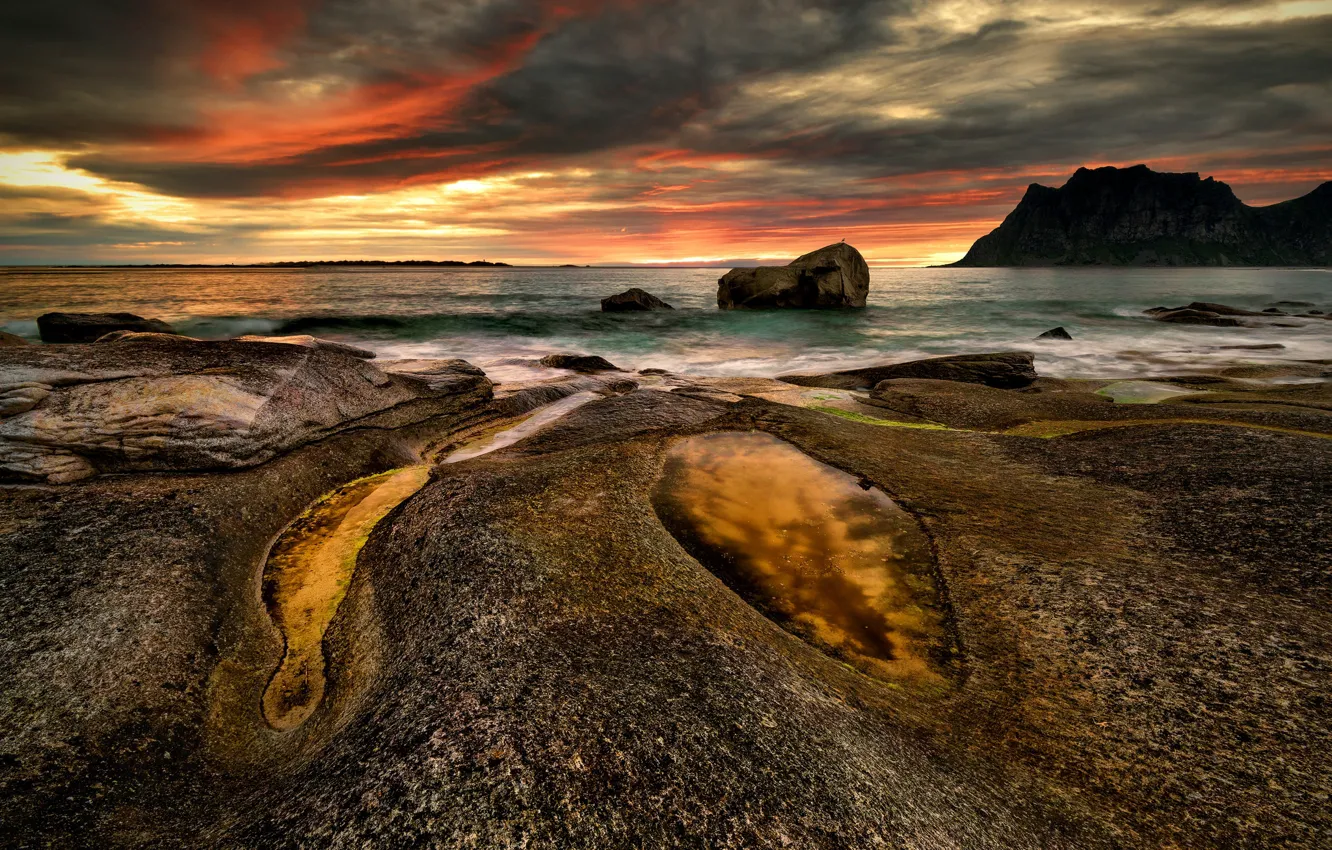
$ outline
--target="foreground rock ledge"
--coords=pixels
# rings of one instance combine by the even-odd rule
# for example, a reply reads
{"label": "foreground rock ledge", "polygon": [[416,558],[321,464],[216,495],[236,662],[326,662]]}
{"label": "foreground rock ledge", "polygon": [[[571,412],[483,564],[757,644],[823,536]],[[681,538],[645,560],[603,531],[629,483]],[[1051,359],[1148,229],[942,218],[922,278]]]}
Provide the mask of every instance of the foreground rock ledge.
{"label": "foreground rock ledge", "polygon": [[[1169,421],[1052,439],[874,425],[751,398],[725,403],[682,386],[587,403],[551,428],[499,452],[445,467],[371,533],[323,644],[329,672],[326,698],[298,732],[276,735],[262,719],[260,697],[284,651],[261,607],[258,570],[273,538],[315,498],[348,480],[417,461],[414,446],[442,439],[437,419],[398,429],[352,428],[237,473],[106,476],[70,488],[4,487],[0,523],[0,822],[20,847],[451,847],[970,848],[1104,850],[1125,848],[1324,847],[1332,816],[1321,803],[1327,787],[1330,556],[1325,543],[1332,454],[1327,436]],[[651,501],[665,454],[684,435],[762,431],[887,493],[915,517],[930,540],[966,666],[955,687],[940,689],[866,678],[763,616],[700,564],[660,522]],[[896,379],[873,396],[957,425],[1029,416],[1100,419],[1120,405],[1049,382],[1015,393],[969,383]],[[1226,417],[1309,429],[1327,421],[1325,410],[1249,402]],[[1211,405],[1184,405],[1171,416],[1209,416]]]}
{"label": "foreground rock ledge", "polygon": [[865,307],[869,288],[869,272],[867,264],[858,250],[845,243],[838,243],[801,256],[785,267],[734,268],[718,281],[718,306],[722,309],[751,308],[818,308]]}
{"label": "foreground rock ledge", "polygon": [[492,386],[480,370],[461,360],[416,362],[406,372],[386,371],[358,357],[320,346],[246,341],[205,342],[155,335],[148,339],[110,342],[91,346],[23,346],[0,350],[0,478],[66,483],[104,472],[238,469],[261,463],[284,451],[380,415],[396,417],[395,422],[430,415],[429,404],[409,410],[410,403],[446,400],[467,405],[488,399]]}

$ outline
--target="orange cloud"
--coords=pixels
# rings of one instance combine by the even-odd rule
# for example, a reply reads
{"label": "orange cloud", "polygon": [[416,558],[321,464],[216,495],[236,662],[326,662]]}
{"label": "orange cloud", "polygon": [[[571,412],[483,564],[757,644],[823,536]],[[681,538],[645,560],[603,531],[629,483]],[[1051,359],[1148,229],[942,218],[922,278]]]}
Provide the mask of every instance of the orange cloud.
{"label": "orange cloud", "polygon": [[276,55],[277,51],[304,28],[311,0],[233,0],[225,5],[196,0],[185,7],[193,17],[205,45],[197,60],[199,69],[210,77],[233,88],[250,77],[283,66]]}

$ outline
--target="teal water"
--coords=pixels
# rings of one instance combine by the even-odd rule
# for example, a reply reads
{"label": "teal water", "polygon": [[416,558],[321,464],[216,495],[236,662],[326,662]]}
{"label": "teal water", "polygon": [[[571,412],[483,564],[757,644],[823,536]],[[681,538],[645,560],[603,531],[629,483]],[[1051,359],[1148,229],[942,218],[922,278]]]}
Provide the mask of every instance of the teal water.
{"label": "teal water", "polygon": [[[1173,373],[1233,362],[1332,358],[1332,320],[1292,320],[1300,327],[1226,329],[1174,326],[1153,322],[1140,315],[1145,308],[1206,300],[1259,310],[1277,301],[1307,301],[1332,312],[1332,274],[1327,270],[1253,269],[874,269],[868,309],[855,311],[718,311],[715,306],[716,281],[724,269],[516,269],[324,270],[0,270],[0,328],[36,340],[35,318],[46,311],[127,311],[170,320],[183,333],[210,339],[249,333],[306,333],[358,343],[389,357],[464,357],[502,379],[524,376],[533,359],[558,350],[599,354],[624,368],[658,367],[693,374],[756,375],[850,367],[920,356],[1018,348],[1035,352],[1040,372],[1056,376],[1108,377]],[[672,303],[678,310],[648,314],[602,314],[598,299],[635,285]],[[1074,334],[1074,342],[1035,342],[1032,337],[1059,324]],[[1223,346],[1281,344],[1282,350],[1246,351]]]}

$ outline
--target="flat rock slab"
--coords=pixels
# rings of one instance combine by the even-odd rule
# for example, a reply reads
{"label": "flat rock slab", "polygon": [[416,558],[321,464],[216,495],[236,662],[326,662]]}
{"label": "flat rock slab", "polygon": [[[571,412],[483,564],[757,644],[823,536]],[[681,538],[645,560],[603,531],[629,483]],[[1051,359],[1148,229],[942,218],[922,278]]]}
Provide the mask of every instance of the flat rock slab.
{"label": "flat rock slab", "polygon": [[885,380],[904,378],[953,381],[982,384],[997,388],[1010,389],[1028,386],[1037,378],[1032,355],[1021,352],[1001,352],[940,357],[843,371],[820,375],[781,375],[780,380],[797,385],[843,389],[868,389]]}
{"label": "flat rock slab", "polygon": [[116,342],[91,346],[29,346],[3,349],[0,359],[0,477],[65,483],[103,472],[244,468],[346,427],[359,420],[417,400],[455,395],[488,398],[491,384],[480,370],[462,361],[449,361],[403,375],[386,372],[359,358],[321,347],[246,341],[203,342],[179,338]]}

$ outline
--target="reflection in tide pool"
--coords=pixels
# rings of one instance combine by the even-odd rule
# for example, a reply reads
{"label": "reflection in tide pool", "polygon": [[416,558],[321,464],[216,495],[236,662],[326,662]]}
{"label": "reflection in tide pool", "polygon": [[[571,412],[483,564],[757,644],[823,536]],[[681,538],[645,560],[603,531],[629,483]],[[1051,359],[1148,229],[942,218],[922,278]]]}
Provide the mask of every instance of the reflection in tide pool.
{"label": "reflection in tide pool", "polygon": [[672,447],[654,501],[662,521],[685,547],[741,596],[791,632],[865,672],[881,677],[939,679],[949,666],[951,644],[933,574],[930,545],[914,519],[878,490],[862,488],[853,477],[816,461],[784,442],[765,434],[732,432],[691,437]]}

